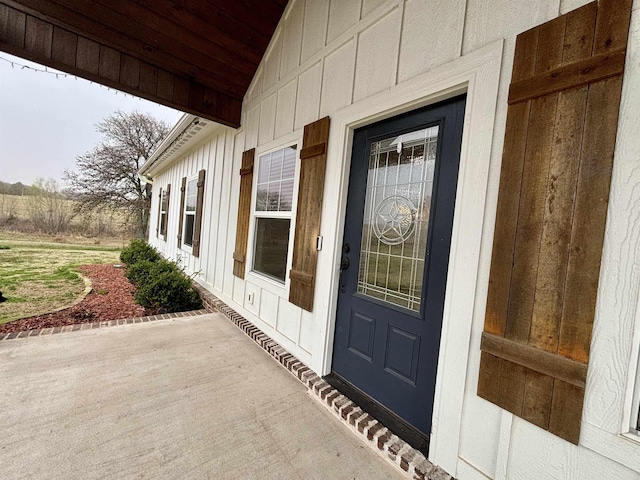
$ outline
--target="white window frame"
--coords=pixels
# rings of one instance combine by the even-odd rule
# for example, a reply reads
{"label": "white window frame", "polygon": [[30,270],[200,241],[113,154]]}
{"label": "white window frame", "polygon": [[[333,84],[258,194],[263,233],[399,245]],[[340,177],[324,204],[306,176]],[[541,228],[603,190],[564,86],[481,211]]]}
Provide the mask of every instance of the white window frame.
{"label": "white window frame", "polygon": [[[168,205],[166,204],[167,190],[166,188],[161,188],[160,196],[159,221],[159,228],[158,235],[161,236],[164,241],[166,241],[167,235]],[[164,204],[164,210],[162,209]],[[164,223],[163,220],[163,215],[164,217]]]}
{"label": "white window frame", "polygon": [[[301,138],[299,134],[287,136],[276,143],[269,144],[256,151],[254,166],[249,234],[249,241],[247,251],[247,259],[249,267],[247,274],[252,282],[283,298],[287,298],[287,292],[289,291],[290,281],[288,274],[292,267],[293,248],[295,233],[295,228],[299,183]],[[291,211],[284,212],[268,211],[256,211],[256,204],[258,189],[258,175],[261,157],[292,146],[296,148],[292,202]],[[284,218],[290,220],[290,230],[284,283],[278,280],[253,269],[256,244],[257,218]]]}
{"label": "white window frame", "polygon": [[[187,217],[189,215],[194,217],[194,231],[195,229],[195,225],[197,205],[197,187],[198,177],[196,174],[195,176],[187,177],[187,181],[185,187],[185,195],[184,208],[181,214],[183,218],[181,249],[191,254],[192,252],[193,236],[191,239],[191,245],[186,243]],[[195,193],[195,199],[196,209],[193,210],[193,212],[187,211],[188,202],[188,198],[189,184],[194,181],[196,186]]]}

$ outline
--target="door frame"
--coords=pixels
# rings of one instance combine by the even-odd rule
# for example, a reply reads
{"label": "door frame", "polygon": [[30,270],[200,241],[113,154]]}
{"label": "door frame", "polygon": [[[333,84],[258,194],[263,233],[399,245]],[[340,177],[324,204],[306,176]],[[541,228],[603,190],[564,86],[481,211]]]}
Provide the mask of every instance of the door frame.
{"label": "door frame", "polygon": [[[480,347],[478,338],[471,346],[473,312],[485,308],[475,298],[480,273],[488,278],[488,269],[479,264],[481,246],[490,249],[492,245],[481,245],[484,224],[493,225],[497,192],[488,192],[488,184],[498,184],[499,168],[490,169],[493,149],[500,153],[502,145],[493,145],[493,137],[501,138],[504,131],[505,103],[503,111],[496,112],[504,42],[498,41],[381,92],[359,101],[332,114],[332,125],[328,149],[327,180],[325,187],[325,202],[321,220],[324,249],[320,254],[316,287],[328,292],[317,305],[314,316],[326,322],[319,326],[313,351],[322,355],[314,355],[311,368],[326,376],[331,370],[339,281],[339,271],[354,129],[466,93],[467,98],[450,255],[432,421],[432,429],[429,459],[454,474],[457,470],[461,420],[468,358],[474,347]],[[477,383],[477,372],[469,381]],[[496,115],[501,116],[499,125],[495,125]],[[492,207],[487,212],[489,193]],[[439,423],[447,425],[443,430],[438,429]],[[506,97],[506,89],[501,93]]]}

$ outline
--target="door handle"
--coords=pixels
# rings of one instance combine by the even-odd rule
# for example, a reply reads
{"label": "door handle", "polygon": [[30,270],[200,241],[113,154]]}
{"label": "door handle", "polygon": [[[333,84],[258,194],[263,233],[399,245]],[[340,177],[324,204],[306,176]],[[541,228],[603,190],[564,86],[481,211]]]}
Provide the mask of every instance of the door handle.
{"label": "door handle", "polygon": [[345,256],[344,255],[341,261],[340,270],[341,271],[343,271],[348,269],[349,267],[349,258]]}
{"label": "door handle", "polygon": [[346,286],[344,281],[343,272],[349,268],[349,259],[347,256],[343,256],[341,261],[340,268],[340,289],[341,293],[345,293],[346,291]]}

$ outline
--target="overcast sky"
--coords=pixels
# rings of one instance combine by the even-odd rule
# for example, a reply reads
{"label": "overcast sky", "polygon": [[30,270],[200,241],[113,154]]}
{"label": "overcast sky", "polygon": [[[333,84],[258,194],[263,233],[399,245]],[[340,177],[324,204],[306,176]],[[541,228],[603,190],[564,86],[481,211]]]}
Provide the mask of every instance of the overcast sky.
{"label": "overcast sky", "polygon": [[[0,52],[0,180],[5,182],[31,184],[37,178],[52,178],[60,181],[65,169],[74,170],[76,156],[91,150],[101,139],[101,135],[94,130],[96,124],[118,110],[126,112],[135,111],[149,113],[173,126],[181,116],[181,112],[144,100],[124,94],[73,76],[64,77],[19,67],[25,65],[44,70],[40,65]],[[7,60],[15,62],[14,68]]]}

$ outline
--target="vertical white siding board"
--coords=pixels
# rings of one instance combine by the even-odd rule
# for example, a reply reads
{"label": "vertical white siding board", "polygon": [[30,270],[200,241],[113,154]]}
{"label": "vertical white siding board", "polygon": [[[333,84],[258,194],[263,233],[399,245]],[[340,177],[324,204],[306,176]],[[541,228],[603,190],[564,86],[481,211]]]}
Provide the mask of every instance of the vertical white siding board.
{"label": "vertical white siding board", "polygon": [[245,146],[244,150],[248,150],[254,148],[258,146],[258,134],[260,119],[260,104],[258,104],[247,112],[247,116],[245,120],[246,129],[245,140]]}
{"label": "vertical white siding board", "polygon": [[260,113],[260,121],[258,137],[258,146],[273,140],[275,123],[277,94],[274,93],[262,101]]}
{"label": "vertical white siding board", "polygon": [[283,77],[294,70],[299,66],[300,62],[302,42],[302,31],[304,19],[305,0],[296,0],[289,10],[284,26],[284,39],[282,53],[281,71],[279,76]]}
{"label": "vertical white siding board", "polygon": [[300,322],[299,345],[312,356],[313,352],[315,338],[319,333],[316,328],[317,323],[315,320],[315,316],[311,313],[303,310]]}
{"label": "vertical white siding board", "polygon": [[347,1],[343,0],[331,0],[330,4],[328,29],[327,38],[327,43],[329,43],[353,26],[357,23],[360,17],[360,10],[361,4],[360,0],[351,0]]}
{"label": "vertical white siding board", "polygon": [[[361,18],[365,17],[372,12],[378,7],[384,3],[390,0],[363,0]],[[398,3],[393,0],[393,3]]]}
{"label": "vertical white siding board", "polygon": [[359,35],[355,77],[354,98],[355,102],[394,85],[396,80],[401,18],[400,10],[396,8],[383,18]]}
{"label": "vertical white siding board", "polygon": [[318,62],[313,66],[299,76],[294,129],[297,130],[318,119],[322,76],[322,63]]}
{"label": "vertical white siding board", "polygon": [[273,328],[275,328],[276,324],[276,320],[278,315],[278,309],[279,297],[263,288],[262,293],[260,307],[259,318]]}
{"label": "vertical white siding board", "polygon": [[221,193],[223,189],[223,167],[225,148],[225,133],[224,131],[217,135],[214,154],[210,160],[208,173],[210,170],[213,183],[211,190],[211,199],[207,206],[210,211],[210,222],[208,227],[209,233],[209,239],[207,265],[206,280],[209,285],[214,286],[217,270],[222,267],[218,265],[217,258],[217,253],[219,249],[219,234],[221,229],[221,224],[220,220],[222,213],[221,206]]}
{"label": "vertical white siding board", "polygon": [[232,298],[235,303],[243,307],[244,295],[245,285],[245,281],[236,277],[233,277],[233,296]]}
{"label": "vertical white siding board", "polygon": [[295,344],[298,344],[299,325],[301,314],[301,309],[293,304],[289,303],[287,299],[279,297],[279,301],[278,312],[276,324],[276,330],[278,332],[286,337]]}
{"label": "vertical white siding board", "polygon": [[278,82],[282,55],[282,30],[277,29],[271,42],[270,50],[267,54],[264,61],[264,70],[263,93],[267,91]]}
{"label": "vertical white siding board", "polygon": [[463,55],[496,40],[516,35],[557,16],[559,9],[559,0],[533,0],[521,2],[515,2],[511,0],[493,0],[489,2],[485,0],[467,0],[463,45]]}
{"label": "vertical white siding board", "polygon": [[297,80],[294,79],[282,87],[278,92],[276,111],[275,127],[274,138],[276,139],[293,131],[297,88]]}
{"label": "vertical white siding board", "polygon": [[325,59],[323,74],[323,83],[320,113],[319,118],[329,115],[343,107],[351,104],[353,96],[353,88],[355,69],[356,43],[356,39],[351,39],[350,41],[333,52],[328,55]]}
{"label": "vertical white siding board", "polygon": [[593,0],[561,0],[560,5],[560,14],[565,14],[586,4],[591,2]]}
{"label": "vertical white siding board", "polygon": [[[256,73],[245,95],[243,100],[245,104],[251,104],[262,94],[264,77],[263,73],[265,68],[261,64]],[[242,117],[245,112],[243,108]]]}
{"label": "vertical white siding board", "polygon": [[398,79],[402,81],[424,72],[436,66],[454,59],[460,54],[462,41],[466,0],[408,0],[405,5],[400,53]]}
{"label": "vertical white siding board", "polygon": [[[477,382],[467,380],[464,396],[464,408],[462,414],[461,425],[465,425],[460,432],[460,438],[459,455],[481,472],[491,478],[495,478],[497,457],[499,446],[500,423],[502,418],[501,410],[494,405],[476,396]],[[469,363],[475,365],[477,361],[475,352],[471,351]]]}
{"label": "vertical white siding board", "polygon": [[304,62],[324,47],[327,28],[327,24],[329,11],[329,0],[310,0],[306,2],[302,35],[301,58],[301,62]]}

